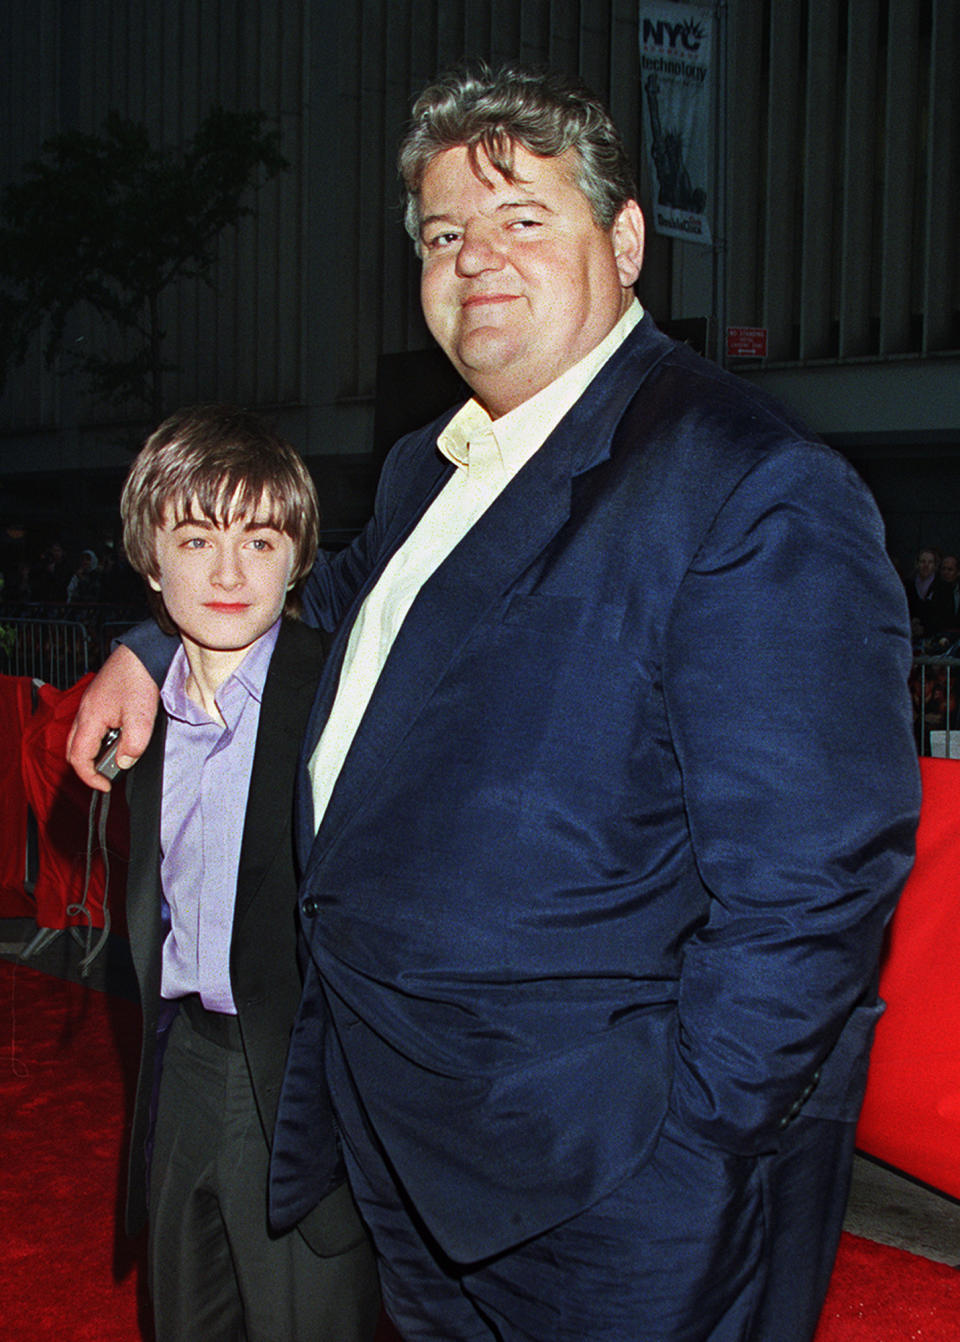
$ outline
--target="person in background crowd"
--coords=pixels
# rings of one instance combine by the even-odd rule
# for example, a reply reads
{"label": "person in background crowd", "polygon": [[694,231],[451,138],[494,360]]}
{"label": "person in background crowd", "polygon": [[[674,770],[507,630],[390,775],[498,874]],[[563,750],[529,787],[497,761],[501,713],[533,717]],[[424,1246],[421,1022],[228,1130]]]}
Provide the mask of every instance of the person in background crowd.
{"label": "person in background crowd", "polygon": [[111,565],[105,569],[101,585],[100,597],[102,602],[125,606],[143,606],[143,586],[139,576],[129,563],[122,540],[116,546]]}
{"label": "person in background crowd", "polygon": [[931,632],[935,614],[933,604],[934,589],[939,556],[932,547],[923,547],[917,553],[913,572],[906,585],[907,598],[912,632],[915,637],[922,637]]}
{"label": "person in background crowd", "polygon": [[931,590],[930,603],[931,609],[928,619],[928,631],[933,634],[944,636],[954,633],[960,633],[960,567],[957,556],[949,552],[942,555],[936,580]]}
{"label": "person in background crowd", "polygon": [[28,559],[22,558],[17,562],[15,579],[10,596],[14,600],[24,603],[32,602],[35,598],[33,588],[33,571]]}
{"label": "person in background crowd", "polygon": [[98,601],[100,593],[100,575],[97,554],[91,549],[84,549],[81,553],[80,564],[67,585],[67,601],[71,604],[84,604]]}
{"label": "person in background crowd", "polygon": [[72,575],[69,562],[59,541],[53,540],[44,551],[32,575],[32,592],[34,601],[52,604],[65,602],[67,598],[67,587]]}

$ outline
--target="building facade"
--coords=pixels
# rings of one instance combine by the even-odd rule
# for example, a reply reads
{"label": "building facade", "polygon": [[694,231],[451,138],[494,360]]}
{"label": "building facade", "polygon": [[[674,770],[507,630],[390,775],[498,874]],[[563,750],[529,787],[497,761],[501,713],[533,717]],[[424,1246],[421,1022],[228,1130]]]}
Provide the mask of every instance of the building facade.
{"label": "building facade", "polygon": [[[184,281],[166,293],[163,314],[171,371],[163,389],[168,408],[201,401],[233,400],[269,411],[310,459],[326,496],[328,521],[348,527],[361,519],[375,470],[378,374],[397,356],[429,347],[417,298],[417,263],[402,227],[394,158],[412,95],[439,70],[466,56],[546,62],[578,73],[606,99],[640,170],[641,203],[649,207],[652,183],[642,160],[641,9],[636,0],[208,0],[10,0],[0,15],[0,183],[16,180],[45,138],[67,128],[94,132],[110,109],[143,122],[159,144],[182,143],[212,105],[264,110],[292,166],[255,196],[253,215],[221,236],[214,287]],[[960,545],[960,111],[955,71],[960,55],[960,9],[955,0],[731,0],[699,7],[714,32],[721,73],[715,97],[710,246],[652,235],[639,293],[661,322],[699,324],[708,353],[797,406],[816,429],[849,454],[873,486],[887,519],[891,548],[903,554],[922,542]],[[0,397],[0,475],[9,498],[25,498],[25,480],[94,479],[109,494],[147,425],[122,410],[106,413],[68,372],[47,370],[35,349]],[[766,331],[766,357],[731,360],[724,339],[729,325]],[[71,337],[95,347],[106,338],[90,315],[77,314]],[[392,422],[388,401],[397,382],[381,376],[380,424]]]}

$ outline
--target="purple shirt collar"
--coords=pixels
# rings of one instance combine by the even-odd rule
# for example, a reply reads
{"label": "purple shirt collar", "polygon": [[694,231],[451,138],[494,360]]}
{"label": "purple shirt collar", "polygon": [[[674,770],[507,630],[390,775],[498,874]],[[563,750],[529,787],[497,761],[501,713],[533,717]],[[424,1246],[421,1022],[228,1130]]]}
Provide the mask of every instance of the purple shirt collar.
{"label": "purple shirt collar", "polygon": [[[280,629],[281,616],[250,648],[238,667],[216,692],[216,703],[228,727],[235,716],[238,701],[245,692],[261,703],[267,674]],[[160,691],[161,699],[168,715],[184,722],[195,723],[209,721],[207,714],[186,694],[186,683],[190,670],[189,662],[182,642],[177,649]]]}

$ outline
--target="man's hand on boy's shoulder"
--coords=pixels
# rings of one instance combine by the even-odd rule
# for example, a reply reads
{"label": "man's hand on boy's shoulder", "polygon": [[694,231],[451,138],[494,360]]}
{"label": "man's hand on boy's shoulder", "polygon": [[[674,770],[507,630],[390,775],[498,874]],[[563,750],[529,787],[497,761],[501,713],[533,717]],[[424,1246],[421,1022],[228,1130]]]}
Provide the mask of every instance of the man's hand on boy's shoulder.
{"label": "man's hand on boy's shoulder", "polygon": [[129,769],[145,750],[151,738],[159,697],[158,686],[134,652],[121,645],[115,649],[84,693],[67,742],[67,759],[83,783],[97,790],[110,791],[110,782],[95,771],[95,763],[100,753],[102,739],[110,728],[119,727],[121,734],[117,762],[121,769]]}

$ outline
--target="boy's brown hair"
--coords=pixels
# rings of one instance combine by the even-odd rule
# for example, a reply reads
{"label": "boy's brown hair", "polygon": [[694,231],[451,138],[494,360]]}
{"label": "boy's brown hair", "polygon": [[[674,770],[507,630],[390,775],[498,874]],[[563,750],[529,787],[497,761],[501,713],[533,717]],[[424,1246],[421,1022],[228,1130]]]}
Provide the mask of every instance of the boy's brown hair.
{"label": "boy's brown hair", "polygon": [[[225,405],[205,405],[182,409],[167,419],[150,435],[131,466],[120,498],[124,546],[131,565],[145,578],[159,579],[155,533],[163,526],[168,510],[175,521],[194,515],[224,526],[239,518],[259,515],[263,521],[292,538],[294,548],[293,582],[283,612],[294,616],[299,610],[299,591],[315,560],[319,533],[319,508],[314,484],[300,455],[253,412]],[[158,593],[149,593],[154,616],[166,633],[177,633]]]}

